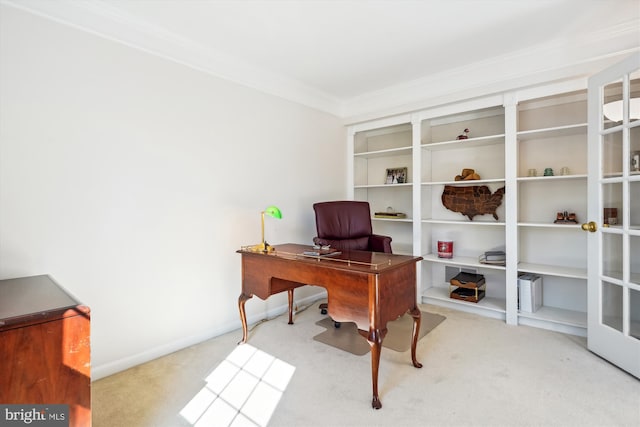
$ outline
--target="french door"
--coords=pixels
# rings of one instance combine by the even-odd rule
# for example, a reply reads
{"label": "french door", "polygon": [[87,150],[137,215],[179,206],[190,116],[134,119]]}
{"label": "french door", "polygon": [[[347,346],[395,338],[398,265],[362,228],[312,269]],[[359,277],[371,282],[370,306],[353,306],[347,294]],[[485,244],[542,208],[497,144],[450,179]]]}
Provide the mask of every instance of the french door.
{"label": "french door", "polygon": [[624,61],[589,78],[588,89],[589,138],[588,145],[589,170],[588,177],[588,217],[590,221],[581,227],[589,232],[588,241],[588,348],[592,351],[640,379],[640,52]]}

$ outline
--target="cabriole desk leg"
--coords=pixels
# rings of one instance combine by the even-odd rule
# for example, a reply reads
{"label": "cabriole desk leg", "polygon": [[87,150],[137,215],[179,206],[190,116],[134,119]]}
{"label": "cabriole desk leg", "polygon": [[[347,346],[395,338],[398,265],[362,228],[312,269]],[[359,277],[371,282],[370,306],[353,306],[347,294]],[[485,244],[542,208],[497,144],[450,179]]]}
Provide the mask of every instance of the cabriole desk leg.
{"label": "cabriole desk leg", "polygon": [[248,331],[246,317],[245,306],[245,302],[253,296],[251,295],[247,295],[242,292],[238,299],[238,304],[240,315],[242,326],[243,335],[242,340],[237,344],[246,343],[248,338]]}
{"label": "cabriole desk leg", "polygon": [[370,330],[368,334],[364,331],[359,331],[367,340],[370,346],[371,350],[372,378],[373,397],[372,402],[372,407],[379,410],[382,406],[378,392],[378,376],[382,342],[385,334],[378,329]]}
{"label": "cabriole desk leg", "polygon": [[294,290],[290,289],[286,292],[288,292],[288,324],[293,324],[293,300]]}
{"label": "cabriole desk leg", "polygon": [[417,343],[419,338],[419,334],[421,322],[421,314],[420,310],[416,307],[409,311],[413,319],[413,324],[412,339],[411,352],[412,362],[415,368],[420,368],[424,365],[417,361],[416,354]]}

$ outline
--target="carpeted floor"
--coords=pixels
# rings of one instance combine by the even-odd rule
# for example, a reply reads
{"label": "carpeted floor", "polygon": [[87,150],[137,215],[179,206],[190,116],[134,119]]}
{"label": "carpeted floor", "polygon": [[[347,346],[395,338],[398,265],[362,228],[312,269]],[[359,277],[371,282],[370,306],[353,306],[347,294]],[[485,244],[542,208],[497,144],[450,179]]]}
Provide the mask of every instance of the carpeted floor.
{"label": "carpeted floor", "polygon": [[[586,339],[530,327],[506,325],[504,321],[474,315],[441,307],[421,305],[420,310],[447,316],[445,320],[418,342],[417,358],[424,365],[420,370],[412,366],[409,352],[401,353],[384,348],[381,354],[379,384],[383,408],[378,410],[371,409],[371,361],[369,355],[357,356],[312,339],[324,329],[315,323],[324,318],[315,306],[295,315],[295,325],[288,325],[286,315],[250,327],[249,345],[292,366],[295,370],[268,423],[269,427],[328,426],[353,427],[438,426],[575,426],[588,427],[640,425],[640,381],[586,350]],[[242,332],[237,330],[95,382],[91,385],[93,427],[162,427],[193,426],[180,414],[208,384],[207,380],[237,348]],[[219,417],[209,425],[217,427],[224,425]]]}

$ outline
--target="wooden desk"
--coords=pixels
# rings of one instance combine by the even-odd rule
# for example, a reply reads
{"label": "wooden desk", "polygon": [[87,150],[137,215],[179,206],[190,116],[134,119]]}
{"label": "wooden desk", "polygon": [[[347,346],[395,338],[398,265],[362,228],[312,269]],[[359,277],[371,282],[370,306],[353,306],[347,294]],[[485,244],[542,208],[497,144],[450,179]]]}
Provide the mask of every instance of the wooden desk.
{"label": "wooden desk", "polygon": [[408,312],[414,320],[411,349],[412,364],[418,368],[423,367],[416,359],[416,347],[419,335],[421,313],[417,306],[416,289],[416,264],[423,258],[417,257],[360,251],[344,251],[339,255],[328,257],[310,257],[301,255],[309,246],[293,244],[275,246],[275,252],[266,254],[242,250],[236,251],[242,255],[242,290],[238,301],[243,333],[242,343],[247,341],[247,328],[245,302],[254,295],[264,300],[274,294],[287,291],[289,299],[289,323],[293,324],[292,313],[293,289],[307,284],[325,287],[328,295],[328,312],[332,319],[339,322],[355,322],[359,332],[370,344],[371,352],[373,395],[372,406],[377,409],[382,407],[378,392],[378,372],[382,343],[387,331],[386,324]]}
{"label": "wooden desk", "polygon": [[0,404],[69,404],[69,427],[91,426],[90,342],[90,310],[68,294],[47,275],[0,280],[0,398]]}

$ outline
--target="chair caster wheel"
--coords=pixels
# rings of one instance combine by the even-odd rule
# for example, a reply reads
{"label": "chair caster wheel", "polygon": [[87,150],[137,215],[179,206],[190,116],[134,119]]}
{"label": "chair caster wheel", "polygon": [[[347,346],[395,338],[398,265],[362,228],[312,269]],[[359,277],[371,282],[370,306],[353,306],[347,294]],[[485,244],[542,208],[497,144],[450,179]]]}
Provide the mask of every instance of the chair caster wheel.
{"label": "chair caster wheel", "polygon": [[321,314],[325,315],[327,314],[327,310],[325,309],[321,309]]}
{"label": "chair caster wheel", "polygon": [[335,328],[339,328],[341,327],[341,323],[339,322],[334,322],[334,326]]}

